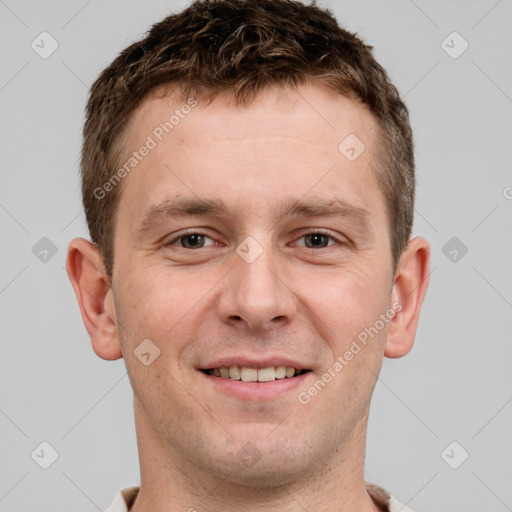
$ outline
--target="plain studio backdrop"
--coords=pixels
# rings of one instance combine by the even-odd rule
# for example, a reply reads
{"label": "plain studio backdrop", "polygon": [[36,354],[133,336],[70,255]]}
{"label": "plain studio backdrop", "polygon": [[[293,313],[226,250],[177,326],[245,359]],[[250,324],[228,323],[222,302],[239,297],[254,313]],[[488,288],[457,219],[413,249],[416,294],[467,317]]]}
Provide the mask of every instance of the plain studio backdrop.
{"label": "plain studio backdrop", "polygon": [[[401,360],[386,360],[374,395],[369,424],[366,478],[391,490],[396,497],[417,512],[505,510],[512,509],[512,343],[512,171],[512,0],[436,1],[417,0],[323,1],[344,25],[374,47],[376,57],[388,71],[409,108],[415,137],[418,181],[414,234],[425,236],[432,244],[432,274],[413,351]],[[107,508],[118,488],[140,483],[131,391],[123,360],[106,362],[94,355],[64,268],[67,244],[74,236],[88,236],[80,199],[78,165],[84,109],[89,86],[122,49],[141,36],[155,22],[189,4],[184,1],[75,0],[71,1],[0,0],[0,126],[1,156],[0,221],[2,230],[0,288],[1,325],[0,418],[0,512],[83,512]]]}

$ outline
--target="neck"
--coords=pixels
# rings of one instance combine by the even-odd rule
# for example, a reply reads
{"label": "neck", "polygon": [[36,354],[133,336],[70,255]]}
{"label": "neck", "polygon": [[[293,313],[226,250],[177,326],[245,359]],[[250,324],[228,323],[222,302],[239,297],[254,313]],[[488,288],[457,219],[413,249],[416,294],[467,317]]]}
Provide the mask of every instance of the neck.
{"label": "neck", "polygon": [[200,467],[193,465],[156,435],[149,425],[147,419],[135,399],[135,416],[141,473],[140,492],[129,512],[168,512],[172,510],[181,510],[191,512],[237,512],[241,510],[252,512],[271,509],[275,512],[302,512],[309,509],[318,512],[376,512],[380,511],[367,492],[364,477],[364,456],[366,437],[367,413],[361,420],[330,459],[322,461],[316,469],[308,468],[307,476],[291,481],[285,485],[273,486],[260,486],[244,485],[221,478]]}

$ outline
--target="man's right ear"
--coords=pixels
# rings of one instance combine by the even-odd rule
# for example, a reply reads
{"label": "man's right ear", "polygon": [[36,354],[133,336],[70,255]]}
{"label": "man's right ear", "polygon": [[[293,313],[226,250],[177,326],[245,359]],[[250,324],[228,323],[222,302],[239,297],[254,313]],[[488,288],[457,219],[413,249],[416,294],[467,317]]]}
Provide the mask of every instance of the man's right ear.
{"label": "man's right ear", "polygon": [[75,238],[69,243],[66,265],[67,272],[78,301],[83,321],[91,340],[93,349],[98,356],[107,360],[121,359],[122,354],[116,318],[111,282],[106,272],[101,255],[96,245],[82,238]]}

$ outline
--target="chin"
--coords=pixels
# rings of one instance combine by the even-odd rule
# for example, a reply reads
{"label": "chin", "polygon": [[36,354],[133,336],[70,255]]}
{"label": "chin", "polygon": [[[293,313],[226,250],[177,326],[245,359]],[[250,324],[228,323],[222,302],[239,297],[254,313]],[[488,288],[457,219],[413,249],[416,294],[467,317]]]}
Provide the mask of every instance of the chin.
{"label": "chin", "polygon": [[223,464],[221,468],[216,468],[225,480],[241,487],[248,489],[268,489],[280,487],[292,484],[303,480],[307,475],[311,475],[311,464],[305,458],[283,459],[277,460],[276,456],[270,457],[263,456],[251,466],[238,462],[229,466]]}
{"label": "chin", "polygon": [[270,433],[266,430],[265,435],[237,437],[235,442],[224,446],[226,452],[211,454],[209,462],[212,471],[233,484],[248,488],[258,489],[279,487],[301,481],[313,472],[319,472],[325,464],[327,454],[318,455],[307,441],[306,437],[297,433],[284,436],[276,432]]}

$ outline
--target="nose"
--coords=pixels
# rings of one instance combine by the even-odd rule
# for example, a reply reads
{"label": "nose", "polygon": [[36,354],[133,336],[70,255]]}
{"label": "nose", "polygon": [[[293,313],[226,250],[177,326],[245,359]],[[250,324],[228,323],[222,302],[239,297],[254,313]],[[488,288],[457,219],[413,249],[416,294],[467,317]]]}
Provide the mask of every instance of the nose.
{"label": "nose", "polygon": [[287,325],[292,321],[297,309],[295,296],[287,282],[283,267],[283,260],[272,254],[272,249],[263,249],[262,254],[255,260],[249,263],[235,253],[234,262],[235,268],[229,273],[223,283],[223,289],[218,304],[218,310],[222,321],[240,329],[244,328],[253,331],[263,331]]}

